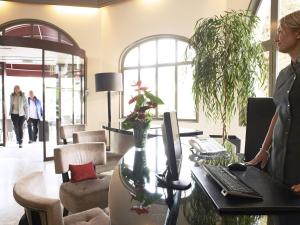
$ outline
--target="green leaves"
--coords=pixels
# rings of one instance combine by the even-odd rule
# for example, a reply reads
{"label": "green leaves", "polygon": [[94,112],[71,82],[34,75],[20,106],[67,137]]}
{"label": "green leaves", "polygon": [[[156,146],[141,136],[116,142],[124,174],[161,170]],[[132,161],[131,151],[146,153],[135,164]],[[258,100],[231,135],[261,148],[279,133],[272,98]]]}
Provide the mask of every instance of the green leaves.
{"label": "green leaves", "polygon": [[151,109],[157,108],[158,105],[163,104],[164,104],[162,100],[158,97],[152,94],[151,92],[147,91],[148,87],[145,87],[141,86],[142,84],[141,80],[138,80],[135,84],[131,86],[138,88],[134,90],[138,92],[136,96],[132,97],[129,102],[129,104],[135,103],[134,110],[134,111],[130,113],[122,123],[122,128],[126,130],[134,128],[142,124],[143,125],[148,126],[151,121],[153,117],[153,115],[148,111]]}
{"label": "green leaves", "polygon": [[164,104],[162,100],[158,97],[152,94],[151,92],[146,91],[144,92],[146,97],[152,102],[158,104],[156,105],[163,104]]}
{"label": "green leaves", "polygon": [[246,107],[248,97],[254,95],[254,81],[265,82],[267,68],[265,62],[261,45],[255,42],[253,31],[259,19],[248,11],[229,11],[222,15],[209,18],[202,18],[197,21],[194,34],[189,41],[189,46],[194,48],[196,52],[196,56],[193,60],[194,69],[192,89],[197,110],[201,102],[203,109],[207,116],[216,120],[221,120],[223,124],[223,136],[227,136],[227,128],[233,116],[238,109],[242,109]]}

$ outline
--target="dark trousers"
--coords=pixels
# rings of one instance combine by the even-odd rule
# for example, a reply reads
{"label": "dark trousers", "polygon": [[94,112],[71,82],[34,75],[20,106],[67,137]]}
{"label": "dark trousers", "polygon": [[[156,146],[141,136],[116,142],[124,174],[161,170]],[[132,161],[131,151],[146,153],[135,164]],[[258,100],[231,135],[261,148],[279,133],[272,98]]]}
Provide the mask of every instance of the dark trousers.
{"label": "dark trousers", "polygon": [[29,118],[27,122],[28,128],[29,140],[31,141],[35,141],[37,140],[38,126],[39,119],[37,119]]}
{"label": "dark trousers", "polygon": [[25,116],[20,116],[17,114],[11,114],[11,118],[13,123],[14,129],[16,136],[16,137],[18,144],[22,144],[23,140],[23,125],[25,120]]}

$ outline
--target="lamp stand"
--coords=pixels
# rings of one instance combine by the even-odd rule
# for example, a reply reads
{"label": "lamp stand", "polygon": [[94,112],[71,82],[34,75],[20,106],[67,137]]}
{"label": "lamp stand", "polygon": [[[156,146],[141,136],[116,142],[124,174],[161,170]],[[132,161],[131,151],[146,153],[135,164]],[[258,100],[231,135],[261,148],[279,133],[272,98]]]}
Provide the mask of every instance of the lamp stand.
{"label": "lamp stand", "polygon": [[108,91],[107,94],[108,110],[108,143],[107,150],[110,150],[110,137],[111,121],[111,91]]}

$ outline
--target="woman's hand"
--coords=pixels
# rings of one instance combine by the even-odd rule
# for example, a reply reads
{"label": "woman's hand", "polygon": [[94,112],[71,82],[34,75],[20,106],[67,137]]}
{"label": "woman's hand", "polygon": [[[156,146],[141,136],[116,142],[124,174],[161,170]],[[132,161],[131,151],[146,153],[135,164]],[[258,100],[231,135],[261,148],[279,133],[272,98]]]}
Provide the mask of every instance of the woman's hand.
{"label": "woman's hand", "polygon": [[293,191],[299,194],[300,194],[300,184],[296,184],[298,185],[293,185],[291,188]]}
{"label": "woman's hand", "polygon": [[257,164],[261,163],[260,167],[263,169],[266,165],[268,161],[269,157],[269,152],[265,150],[261,149],[260,150],[253,159],[247,162],[246,161],[246,165],[259,165]]}

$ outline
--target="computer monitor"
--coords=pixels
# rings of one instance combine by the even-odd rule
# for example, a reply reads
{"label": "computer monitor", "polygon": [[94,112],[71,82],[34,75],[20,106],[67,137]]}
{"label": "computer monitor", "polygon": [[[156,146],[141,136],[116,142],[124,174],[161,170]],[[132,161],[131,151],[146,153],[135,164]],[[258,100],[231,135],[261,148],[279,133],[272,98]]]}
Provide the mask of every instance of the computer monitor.
{"label": "computer monitor", "polygon": [[164,122],[162,128],[163,138],[164,140],[165,152],[167,159],[167,164],[168,168],[167,179],[174,181],[174,180],[178,180],[179,176],[182,158],[182,152],[180,139],[179,135],[179,131],[177,117],[176,112],[165,112],[164,115]]}
{"label": "computer monitor", "polygon": [[190,185],[190,181],[183,181],[179,179],[180,169],[181,169],[182,155],[181,141],[180,140],[178,124],[177,116],[176,112],[164,112],[164,122],[162,126],[162,131],[166,156],[167,160],[167,167],[166,172],[162,175],[158,175],[158,184],[163,187],[181,190],[189,189]]}

